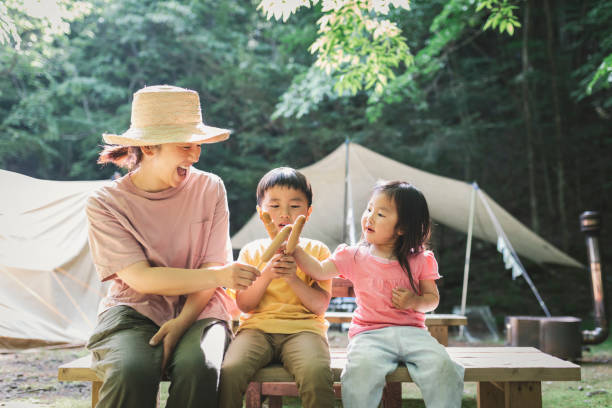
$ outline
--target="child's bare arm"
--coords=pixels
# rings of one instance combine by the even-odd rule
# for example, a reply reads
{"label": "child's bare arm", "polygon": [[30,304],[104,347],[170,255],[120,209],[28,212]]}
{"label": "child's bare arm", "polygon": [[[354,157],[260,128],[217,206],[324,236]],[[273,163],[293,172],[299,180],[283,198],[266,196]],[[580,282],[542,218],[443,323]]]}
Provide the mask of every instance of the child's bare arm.
{"label": "child's bare arm", "polygon": [[334,263],[328,259],[321,262],[307,253],[299,246],[294,249],[293,255],[300,269],[313,278],[317,280],[327,280],[340,275]]}
{"label": "child's bare arm", "polygon": [[297,276],[297,267],[294,256],[288,255],[284,255],[277,264],[277,274],[284,279],[298,297],[303,305],[315,314],[320,315],[324,314],[328,307],[332,295],[323,289],[316,283],[312,286],[309,285]]}
{"label": "child's bare arm", "polygon": [[400,287],[393,289],[392,298],[393,306],[399,309],[410,309],[424,313],[432,311],[436,309],[439,303],[439,294],[435,280],[419,280],[420,289],[422,294],[420,296],[410,288],[406,288]]}

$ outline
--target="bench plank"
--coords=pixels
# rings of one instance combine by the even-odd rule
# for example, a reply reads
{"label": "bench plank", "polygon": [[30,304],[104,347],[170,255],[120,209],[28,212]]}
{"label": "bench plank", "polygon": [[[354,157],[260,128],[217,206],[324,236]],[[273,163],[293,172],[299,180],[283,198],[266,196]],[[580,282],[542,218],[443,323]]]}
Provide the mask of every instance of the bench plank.
{"label": "bench plank", "polygon": [[[541,381],[579,381],[581,377],[580,367],[575,364],[544,353],[534,347],[448,347],[447,351],[454,360],[465,367],[464,382],[478,382],[477,397],[479,407],[538,408],[542,407]],[[294,379],[281,365],[272,365],[258,371],[245,397],[248,406],[260,407],[263,401],[263,396],[279,393],[283,395],[298,395]],[[58,379],[62,381],[92,381],[92,405],[97,401],[101,381],[90,367],[92,356],[86,356],[59,367]],[[401,390],[399,384],[412,381],[406,366],[401,366],[386,377],[387,384],[385,406],[400,406]],[[335,385],[334,389],[337,396],[342,393],[339,387],[340,375],[346,363],[346,349],[331,349],[331,364]],[[280,397],[271,397],[271,406],[280,406]]]}
{"label": "bench plank", "polygon": [[[465,382],[495,381],[502,382],[539,381],[579,381],[581,377],[580,366],[575,364],[544,353],[533,347],[447,347],[448,354],[457,362],[465,367]],[[58,373],[58,379],[62,381],[101,381],[90,367],[91,363],[91,356],[86,356],[60,366]],[[280,365],[272,365],[258,371],[253,380],[259,382],[293,382],[293,377]],[[330,349],[332,361],[331,365],[334,376],[334,381],[339,381],[339,376],[346,362],[346,349]],[[397,370],[387,376],[388,381],[411,382],[407,368],[401,365]]]}

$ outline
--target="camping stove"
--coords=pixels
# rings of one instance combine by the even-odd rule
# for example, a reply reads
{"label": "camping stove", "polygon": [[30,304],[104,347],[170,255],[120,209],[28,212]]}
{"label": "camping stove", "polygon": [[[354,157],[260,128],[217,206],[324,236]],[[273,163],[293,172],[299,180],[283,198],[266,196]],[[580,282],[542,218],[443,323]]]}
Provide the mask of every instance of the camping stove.
{"label": "camping stove", "polygon": [[581,319],[569,316],[557,317],[511,316],[506,317],[507,344],[511,346],[532,346],[557,357],[570,360],[578,360],[581,356],[581,344],[599,344],[607,338],[609,331],[608,323],[605,312],[606,311],[598,239],[601,223],[599,213],[588,211],[580,215],[581,230],[585,233],[593,295],[595,320],[597,327],[593,330],[580,331]]}

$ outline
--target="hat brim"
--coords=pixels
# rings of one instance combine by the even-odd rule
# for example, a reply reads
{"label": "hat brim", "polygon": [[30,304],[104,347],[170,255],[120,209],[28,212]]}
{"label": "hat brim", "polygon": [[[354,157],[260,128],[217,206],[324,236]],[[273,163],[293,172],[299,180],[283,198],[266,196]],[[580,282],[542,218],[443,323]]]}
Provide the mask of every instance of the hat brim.
{"label": "hat brim", "polygon": [[120,135],[103,133],[103,138],[106,143],[111,144],[127,146],[137,146],[156,145],[168,143],[214,143],[223,141],[228,139],[230,134],[230,130],[205,125],[201,123],[190,125],[161,125],[139,128],[132,128]]}

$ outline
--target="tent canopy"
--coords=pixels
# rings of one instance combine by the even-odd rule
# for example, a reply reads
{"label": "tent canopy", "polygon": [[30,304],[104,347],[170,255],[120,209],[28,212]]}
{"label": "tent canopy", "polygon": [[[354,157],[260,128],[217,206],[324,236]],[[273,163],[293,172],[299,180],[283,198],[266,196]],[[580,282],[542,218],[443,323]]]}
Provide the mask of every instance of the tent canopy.
{"label": "tent canopy", "polygon": [[[368,201],[373,186],[379,180],[390,180],[401,179],[413,184],[423,192],[428,202],[431,217],[437,222],[466,233],[468,229],[471,194],[474,188],[471,184],[426,172],[398,162],[376,153],[356,143],[342,145],[318,162],[299,170],[310,180],[313,191],[313,211],[311,217],[304,227],[304,236],[322,241],[333,250],[339,244],[343,242],[344,212],[345,166],[348,156],[348,171],[351,188],[350,200],[355,212],[354,223],[355,231],[361,232],[360,215]],[[583,268],[580,263],[540,237],[512,216],[481,190],[481,191],[517,253],[539,264],[548,263]],[[492,221],[481,201],[476,199],[474,216],[473,235],[481,239],[496,244],[498,237]],[[265,236],[265,228],[255,213],[248,222],[232,238],[233,248],[238,249],[253,240]]]}
{"label": "tent canopy", "polygon": [[0,185],[3,193],[0,197],[0,347],[27,346],[49,343],[85,342],[95,325],[98,304],[104,290],[95,272],[87,241],[86,200],[90,193],[109,181],[75,181],[67,182],[40,180],[11,172],[0,170]]}

